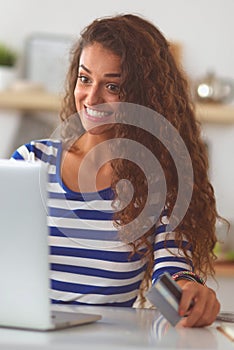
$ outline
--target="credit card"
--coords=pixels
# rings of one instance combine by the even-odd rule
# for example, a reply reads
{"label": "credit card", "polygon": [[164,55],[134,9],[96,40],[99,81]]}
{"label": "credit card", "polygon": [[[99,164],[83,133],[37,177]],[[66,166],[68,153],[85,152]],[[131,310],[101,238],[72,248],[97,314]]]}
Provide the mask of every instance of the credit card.
{"label": "credit card", "polygon": [[181,297],[182,293],[180,286],[174,281],[169,273],[166,272],[160,276],[160,277],[156,282],[150,289],[146,296],[153,305],[155,305],[162,314],[169,322],[173,327],[183,318],[179,315],[178,310]]}

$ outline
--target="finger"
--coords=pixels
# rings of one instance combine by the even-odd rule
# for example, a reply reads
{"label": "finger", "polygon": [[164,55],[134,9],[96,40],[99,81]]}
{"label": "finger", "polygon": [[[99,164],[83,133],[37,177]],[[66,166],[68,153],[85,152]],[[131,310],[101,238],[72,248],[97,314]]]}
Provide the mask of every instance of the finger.
{"label": "finger", "polygon": [[199,327],[208,326],[212,324],[215,321],[216,317],[220,310],[220,304],[216,297],[216,294],[211,290],[210,289],[205,307],[205,311],[201,316],[198,321],[194,324],[194,326]]}
{"label": "finger", "polygon": [[195,303],[191,310],[190,314],[186,317],[185,326],[190,327],[192,327],[196,325],[201,318],[205,311],[206,303],[205,304],[204,301],[203,301],[199,299],[195,300]]}
{"label": "finger", "polygon": [[[206,306],[206,302],[208,290],[207,287],[201,285],[196,282],[187,282],[182,288],[183,291],[180,305],[179,310],[181,316],[187,316],[185,321],[183,323],[184,326],[191,327],[195,325],[201,317],[204,312]],[[190,306],[193,300],[194,304],[191,308]]]}
{"label": "finger", "polygon": [[190,315],[193,307],[194,307],[195,297],[196,299],[199,294],[199,286],[197,282],[187,282],[182,288],[182,295],[179,307],[179,313],[181,316]]}
{"label": "finger", "polygon": [[200,296],[201,300],[205,300],[205,304],[203,308],[200,303],[200,300],[196,302],[192,311],[191,309],[191,314],[185,320],[182,324],[186,327],[198,327],[207,326],[213,323],[220,309],[220,304],[216,297],[216,295],[214,291],[208,288],[202,292]]}

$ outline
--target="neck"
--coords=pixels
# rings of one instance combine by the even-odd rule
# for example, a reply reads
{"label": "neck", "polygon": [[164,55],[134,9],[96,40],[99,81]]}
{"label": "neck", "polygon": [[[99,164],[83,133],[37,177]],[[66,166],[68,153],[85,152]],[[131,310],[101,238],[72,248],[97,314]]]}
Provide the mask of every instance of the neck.
{"label": "neck", "polygon": [[113,138],[113,132],[106,133],[101,135],[90,134],[89,132],[86,132],[76,141],[74,145],[74,149],[78,152],[83,155],[86,155],[91,149],[95,154],[95,146],[105,141]]}

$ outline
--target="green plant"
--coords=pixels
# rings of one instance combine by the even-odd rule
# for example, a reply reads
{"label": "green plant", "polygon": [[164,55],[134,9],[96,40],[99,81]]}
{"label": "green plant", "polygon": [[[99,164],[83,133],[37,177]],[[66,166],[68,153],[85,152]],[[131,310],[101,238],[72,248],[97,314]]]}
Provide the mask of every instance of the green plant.
{"label": "green plant", "polygon": [[6,45],[2,43],[0,43],[0,65],[4,66],[8,66],[9,67],[14,66],[16,62],[17,56],[16,52],[14,51]]}

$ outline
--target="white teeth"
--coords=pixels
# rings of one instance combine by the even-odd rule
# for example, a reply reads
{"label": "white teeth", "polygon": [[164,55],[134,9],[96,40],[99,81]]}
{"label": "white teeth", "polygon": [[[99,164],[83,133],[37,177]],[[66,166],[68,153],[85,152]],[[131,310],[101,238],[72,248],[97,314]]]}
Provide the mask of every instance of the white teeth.
{"label": "white teeth", "polygon": [[87,114],[93,117],[101,118],[109,115],[109,113],[108,112],[98,111],[91,109],[90,110],[87,106],[86,110]]}

